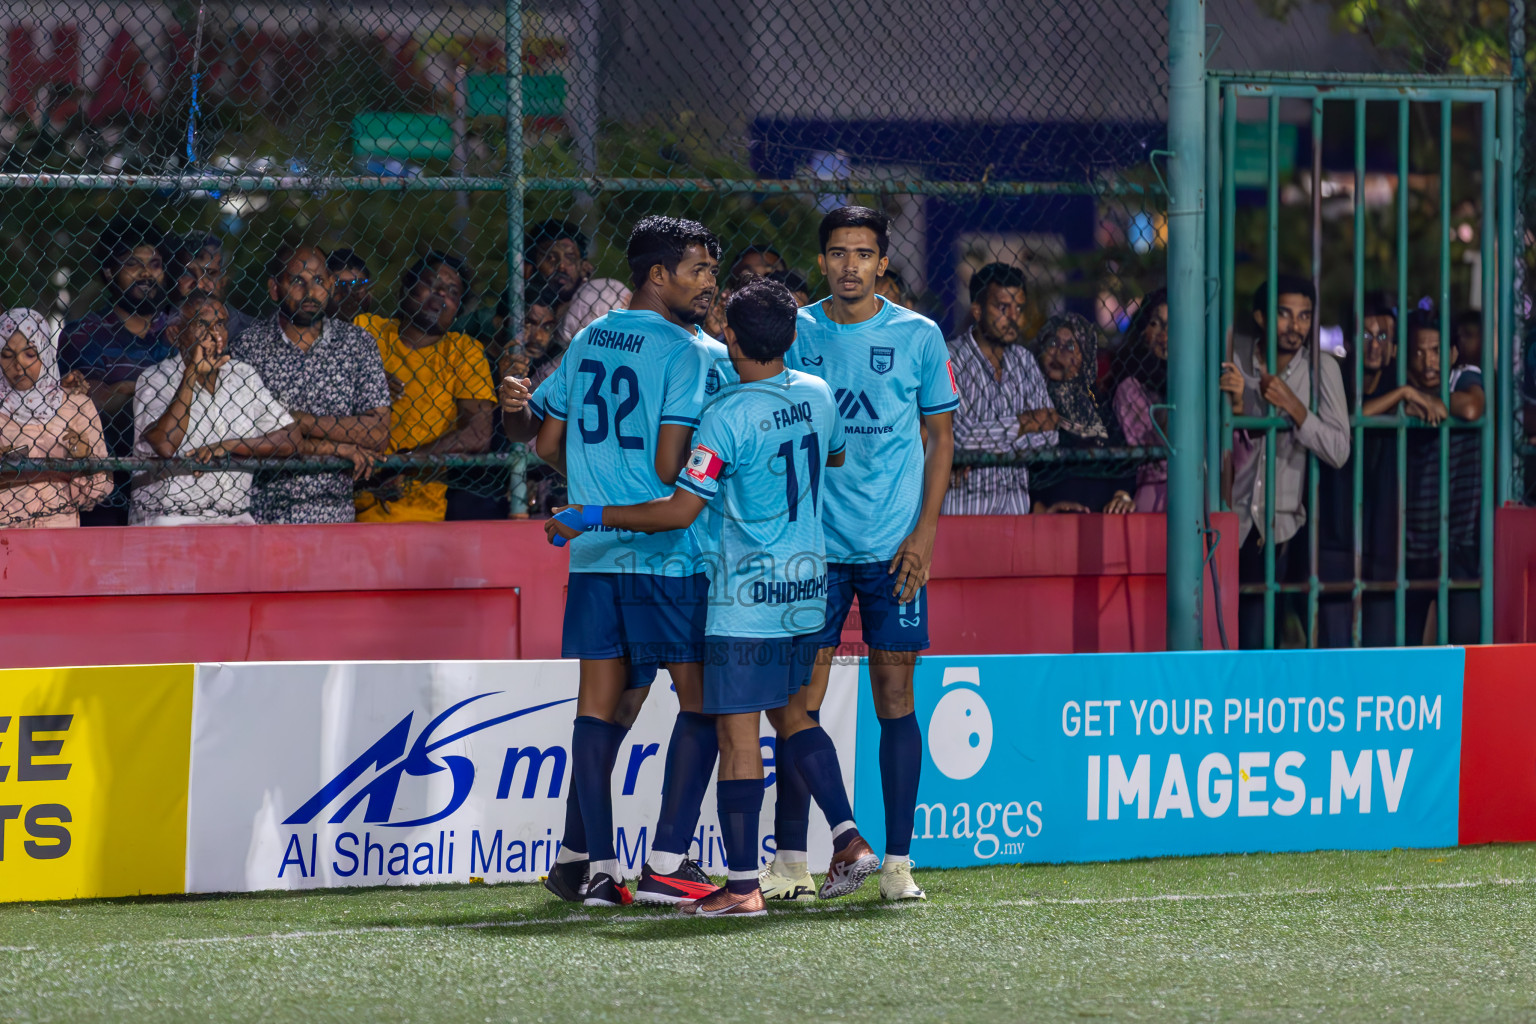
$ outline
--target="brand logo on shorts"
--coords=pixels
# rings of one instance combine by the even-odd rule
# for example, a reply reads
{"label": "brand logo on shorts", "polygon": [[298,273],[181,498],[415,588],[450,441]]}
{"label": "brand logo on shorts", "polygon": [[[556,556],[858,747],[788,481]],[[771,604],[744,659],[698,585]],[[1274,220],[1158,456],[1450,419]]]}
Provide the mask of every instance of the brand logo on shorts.
{"label": "brand logo on shorts", "polygon": [[979,667],[945,667],[942,684],[948,690],[936,705],[928,723],[927,736],[930,757],[940,772],[951,780],[971,779],[984,767],[989,757],[993,738],[993,725],[989,709],[978,690],[959,686],[964,683],[979,688]]}
{"label": "brand logo on shorts", "polygon": [[[448,755],[433,759],[432,752],[475,733],[574,700],[570,698],[526,707],[473,724],[456,727],[439,738],[438,731],[459,710],[476,701],[496,695],[497,690],[462,700],[433,718],[409,744],[414,712],[410,712],[285,820],[284,825],[307,825],[366,776],[367,782],[355,789],[328,820],[331,824],[344,822],[360,804],[367,803],[362,822],[387,827],[417,827],[438,821],[456,812],[468,797],[475,778],[475,765],[468,757]],[[447,771],[453,788],[443,810],[407,821],[390,821],[402,775],[428,776]]]}
{"label": "brand logo on shorts", "polygon": [[894,347],[870,347],[870,363],[871,369],[878,374],[884,374],[890,371],[894,364]]}

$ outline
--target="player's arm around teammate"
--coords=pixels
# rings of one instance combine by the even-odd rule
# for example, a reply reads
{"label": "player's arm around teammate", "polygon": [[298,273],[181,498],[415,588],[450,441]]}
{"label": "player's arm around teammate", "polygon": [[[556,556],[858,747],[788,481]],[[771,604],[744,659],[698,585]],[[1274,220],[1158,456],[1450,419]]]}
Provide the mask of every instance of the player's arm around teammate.
{"label": "player's arm around teammate", "polygon": [[[626,251],[636,295],[628,309],[611,311],[576,335],[556,371],[542,383],[530,402],[541,422],[536,450],[566,475],[572,497],[583,503],[639,504],[667,493],[686,453],[703,404],[704,361],[693,330],[713,301],[719,242],[699,223],[670,217],[648,217],[634,227]],[[631,688],[648,686],[658,664],[667,666],[682,706],[671,747],[679,749],[678,732],[708,733],[708,744],[695,744],[707,779],[716,755],[713,723],[696,713],[702,689],[700,661],[708,581],[697,566],[698,547],[689,532],[649,538],[609,528],[573,545],[562,639],[562,655],[581,660],[576,722],[572,742],[577,814],[567,816],[567,834],[547,884],[564,899],[582,899],[588,906],[621,906],[633,902],[614,853],[611,774],[627,725],[620,717]],[[667,804],[675,752],[669,748],[663,803]]]}
{"label": "player's arm around teammate", "polygon": [[796,641],[822,626],[825,608],[826,571],[820,495],[823,468],[843,463],[842,425],[829,388],[818,379],[785,370],[782,357],[794,338],[796,305],[783,285],[764,279],[741,288],[730,301],[726,334],[729,356],[740,382],[704,411],[693,453],[673,495],[635,506],[564,508],[545,526],[551,541],[576,538],[581,530],[603,527],[649,532],[680,529],[711,506],[710,543],[723,557],[712,584],[721,596],[710,604],[705,642],[704,712],[714,715],[721,757],[717,794],[730,874],[727,886],[681,905],[682,912],[704,916],[755,916],[765,911],[757,873],[758,823],[763,796],[759,727],[762,712],[767,710],[783,742],[804,748],[805,782],[833,826],[834,856],[820,894],[828,898],[853,892],[880,863],[857,831],[831,739],[802,711],[787,707],[808,676],[815,648]]}

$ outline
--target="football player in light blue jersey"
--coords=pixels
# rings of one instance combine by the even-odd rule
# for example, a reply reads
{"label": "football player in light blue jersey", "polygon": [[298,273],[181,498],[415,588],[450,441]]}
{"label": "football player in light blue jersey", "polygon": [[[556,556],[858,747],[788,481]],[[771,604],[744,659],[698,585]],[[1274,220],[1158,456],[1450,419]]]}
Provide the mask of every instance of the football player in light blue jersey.
{"label": "football player in light blue jersey", "polygon": [[822,516],[826,476],[822,469],[843,464],[842,423],[829,388],[817,378],[784,368],[782,357],[795,336],[795,297],[781,283],[759,278],[740,287],[728,303],[726,338],[741,383],[725,388],[704,413],[691,458],[671,497],[624,507],[573,507],[562,511],[545,527],[553,541],[602,525],[654,533],[685,530],[703,513],[721,557],[714,567],[705,644],[704,711],[717,716],[720,751],[719,813],[729,868],[728,885],[679,907],[684,913],[705,916],[756,916],[766,913],[757,872],[758,823],[764,789],[758,722],[766,710],[779,737],[779,749],[794,748],[801,777],[831,823],[835,852],[820,894],[825,899],[853,892],[880,864],[857,830],[831,738],[792,698],[809,678],[817,648],[800,640],[823,626],[827,582]]}
{"label": "football player in light blue jersey", "polygon": [[[712,718],[701,713],[691,693],[679,691],[683,701],[666,751],[661,810],[634,898],[641,903],[680,903],[714,890],[706,875],[689,856],[704,797],[717,755],[716,729]],[[546,886],[566,900],[584,900],[589,866],[585,828],[575,785],[568,787],[565,828],[558,861],[545,880]],[[542,403],[532,400],[527,377],[507,376],[499,387],[505,433],[514,441],[528,441],[537,435],[545,415]],[[726,347],[693,325],[696,343],[702,348],[705,360],[704,399],[706,407],[724,387],[737,381]],[[656,665],[629,663],[628,687],[614,712],[613,721],[623,732],[633,727],[656,674]],[[703,522],[691,529],[707,560],[718,560],[718,552],[708,550]]]}
{"label": "football player in light blue jersey", "polygon": [[[581,828],[575,830],[568,814],[567,832],[546,885],[560,896],[598,906],[626,905],[634,900],[618,870],[612,823],[611,773],[636,705],[625,689],[650,684],[656,664],[665,664],[676,688],[681,710],[669,750],[663,821],[669,801],[684,807],[702,800],[703,788],[692,798],[694,770],[685,771],[689,793],[675,794],[673,755],[714,762],[716,748],[711,721],[702,714],[702,643],[708,586],[695,536],[688,532],[657,536],[601,529],[573,542],[562,642],[562,656],[581,659],[580,691],[573,741],[573,786]],[[709,378],[710,354],[695,331],[713,300],[720,248],[713,234],[695,221],[650,216],[635,226],[626,249],[635,291],[629,310],[614,310],[576,334],[556,370],[531,397],[529,414],[540,420],[536,452],[566,476],[571,497],[584,503],[636,503],[667,495],[690,453]],[[713,889],[706,875],[687,858],[685,841],[666,882],[679,901]]]}
{"label": "football player in light blue jersey", "polygon": [[[830,212],[820,224],[820,267],[831,287],[831,297],[800,310],[797,339],[785,362],[824,379],[832,389],[844,421],[850,466],[827,481],[825,518],[828,556],[828,605],[816,670],[803,698],[812,712],[819,709],[827,687],[831,660],[854,597],[858,598],[876,711],[881,725],[880,759],[887,837],[879,891],[885,899],[924,899],[912,877],[909,857],[923,749],[914,709],[913,676],[916,654],[928,646],[926,587],[941,504],[949,482],[953,452],[952,413],[959,401],[942,332],[931,320],[879,297],[875,285],[887,267],[888,217],[872,209],[848,205]],[[809,805],[791,756],[779,758],[775,862],[763,878],[768,899],[794,899],[806,888],[805,841]]]}

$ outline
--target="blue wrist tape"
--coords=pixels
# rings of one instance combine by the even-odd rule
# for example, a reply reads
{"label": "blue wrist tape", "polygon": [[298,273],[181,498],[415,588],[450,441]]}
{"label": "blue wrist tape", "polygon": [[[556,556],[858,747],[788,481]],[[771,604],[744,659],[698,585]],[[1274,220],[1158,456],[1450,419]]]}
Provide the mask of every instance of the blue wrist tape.
{"label": "blue wrist tape", "polygon": [[[567,508],[555,514],[552,518],[558,522],[572,529],[585,530],[582,514],[573,508]],[[557,547],[565,547],[568,539],[557,534],[552,539],[553,545]]]}
{"label": "blue wrist tape", "polygon": [[598,505],[584,505],[581,514],[581,525],[584,530],[589,530],[603,525],[603,514],[606,507]]}

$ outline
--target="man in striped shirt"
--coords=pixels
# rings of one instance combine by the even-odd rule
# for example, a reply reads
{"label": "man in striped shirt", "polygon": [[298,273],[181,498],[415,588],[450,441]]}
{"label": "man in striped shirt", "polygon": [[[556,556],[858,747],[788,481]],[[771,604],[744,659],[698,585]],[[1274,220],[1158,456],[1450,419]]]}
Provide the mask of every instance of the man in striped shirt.
{"label": "man in striped shirt", "polygon": [[[1057,445],[1057,416],[1035,357],[1023,346],[1021,324],[1026,281],[1020,268],[993,262],[976,271],[970,282],[972,328],[947,343],[961,403],[954,415],[955,447],[961,451],[1004,455]],[[956,466],[941,510],[946,515],[1026,514],[1030,512],[1029,477],[1025,465],[1007,466]]]}

